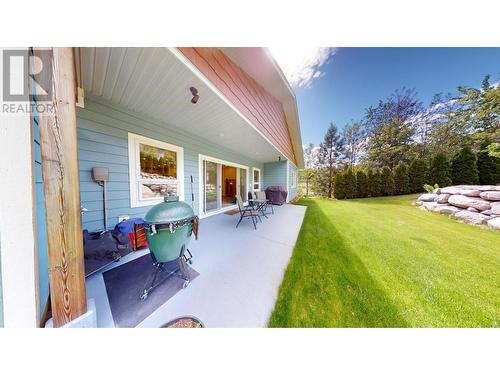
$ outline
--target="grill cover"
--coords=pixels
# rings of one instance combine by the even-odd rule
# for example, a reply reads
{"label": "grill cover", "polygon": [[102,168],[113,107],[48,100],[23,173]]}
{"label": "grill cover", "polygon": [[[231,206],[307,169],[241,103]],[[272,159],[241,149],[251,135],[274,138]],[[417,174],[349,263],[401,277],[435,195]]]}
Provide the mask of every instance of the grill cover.
{"label": "grill cover", "polygon": [[281,186],[270,186],[265,190],[266,196],[266,198],[273,204],[281,205],[285,203],[286,203],[287,195],[288,194],[286,188],[285,188]]}

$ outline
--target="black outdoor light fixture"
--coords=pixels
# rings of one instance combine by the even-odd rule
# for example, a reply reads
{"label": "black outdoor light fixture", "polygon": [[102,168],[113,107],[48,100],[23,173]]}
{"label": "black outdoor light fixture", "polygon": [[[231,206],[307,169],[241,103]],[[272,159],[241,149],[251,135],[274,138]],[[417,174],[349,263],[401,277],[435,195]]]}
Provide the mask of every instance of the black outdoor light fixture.
{"label": "black outdoor light fixture", "polygon": [[190,87],[190,89],[192,96],[191,103],[196,104],[199,99],[198,90],[194,87]]}

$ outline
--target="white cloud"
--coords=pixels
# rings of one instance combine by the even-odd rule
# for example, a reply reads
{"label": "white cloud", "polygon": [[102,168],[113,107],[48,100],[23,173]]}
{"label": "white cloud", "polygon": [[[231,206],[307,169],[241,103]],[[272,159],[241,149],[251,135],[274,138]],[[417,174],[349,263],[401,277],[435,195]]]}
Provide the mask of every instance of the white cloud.
{"label": "white cloud", "polygon": [[313,81],[322,77],[326,73],[321,68],[328,61],[331,56],[335,54],[335,48],[312,48],[308,47],[304,48],[298,47],[271,47],[270,51],[280,66],[291,85],[297,87],[311,87]]}

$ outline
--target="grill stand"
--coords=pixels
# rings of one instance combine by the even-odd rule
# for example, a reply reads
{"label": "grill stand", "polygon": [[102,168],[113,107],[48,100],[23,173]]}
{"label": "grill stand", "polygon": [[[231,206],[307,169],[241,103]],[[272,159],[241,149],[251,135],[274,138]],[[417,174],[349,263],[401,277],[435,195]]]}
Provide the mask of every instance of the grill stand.
{"label": "grill stand", "polygon": [[[141,300],[146,300],[148,296],[154,289],[173,276],[178,277],[184,280],[183,288],[186,288],[189,284],[191,280],[190,279],[186,263],[191,261],[192,255],[190,251],[183,246],[179,257],[173,261],[161,263],[157,262],[152,252],[153,264],[156,270],[155,271],[151,283],[146,284],[146,287],[140,297]],[[168,272],[164,278],[157,283],[156,282],[159,275],[166,271],[166,265],[176,261],[178,267],[172,271]],[[189,255],[184,254],[186,250]]]}

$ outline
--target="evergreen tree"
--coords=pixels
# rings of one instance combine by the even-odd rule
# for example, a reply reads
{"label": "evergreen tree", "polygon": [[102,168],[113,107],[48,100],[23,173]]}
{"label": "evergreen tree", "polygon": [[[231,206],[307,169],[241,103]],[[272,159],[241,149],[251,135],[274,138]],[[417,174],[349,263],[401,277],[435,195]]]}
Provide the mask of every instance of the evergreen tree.
{"label": "evergreen tree", "polygon": [[354,167],[357,163],[366,146],[366,131],[364,125],[359,121],[351,121],[351,123],[345,125],[342,132],[342,136],[344,141],[344,157],[345,161],[350,168]]}
{"label": "evergreen tree", "polygon": [[475,155],[469,147],[463,147],[453,158],[451,164],[451,177],[453,184],[477,184],[479,180],[479,176],[477,166],[477,159]]}
{"label": "evergreen tree", "polygon": [[388,166],[384,166],[381,171],[381,194],[385,196],[388,195],[393,195],[395,189],[394,178],[391,170]]}
{"label": "evergreen tree", "polygon": [[344,173],[343,175],[345,190],[345,195],[347,199],[357,198],[356,197],[357,190],[356,183],[356,177],[352,169],[348,168]]}
{"label": "evergreen tree", "polygon": [[486,149],[479,152],[477,156],[477,166],[479,174],[479,183],[488,185],[491,184],[496,184],[500,183],[500,158],[490,155]]}
{"label": "evergreen tree", "polygon": [[395,169],[394,174],[395,193],[399,195],[403,194],[407,194],[409,191],[409,178],[408,165],[403,162],[399,162]]}
{"label": "evergreen tree", "polygon": [[368,195],[372,197],[377,197],[381,195],[381,187],[380,174],[378,169],[370,169],[367,175],[368,185],[367,192],[368,190]]}
{"label": "evergreen tree", "polygon": [[428,181],[431,185],[438,184],[439,187],[445,187],[451,185],[452,182],[450,176],[450,166],[446,157],[443,153],[437,153],[431,160],[429,170],[429,176]]}
{"label": "evergreen tree", "polygon": [[358,198],[363,198],[367,196],[368,194],[368,187],[367,174],[362,170],[358,170],[356,174],[356,194]]}
{"label": "evergreen tree", "polygon": [[342,171],[338,171],[335,176],[334,181],[334,197],[337,199],[344,199],[346,198],[346,194],[345,183],[344,174]]}
{"label": "evergreen tree", "polygon": [[366,159],[370,165],[381,166],[386,165],[393,169],[400,160],[406,160],[410,151],[416,130],[414,121],[415,117],[420,114],[423,109],[422,103],[418,100],[416,90],[403,88],[403,90],[398,90],[390,97],[384,101],[380,101],[378,106],[368,108],[365,115],[364,122],[370,131],[367,148]]}
{"label": "evergreen tree", "polygon": [[423,185],[427,182],[427,166],[424,160],[417,158],[412,161],[409,168],[409,192],[414,193],[423,192]]}
{"label": "evergreen tree", "polygon": [[343,151],[343,142],[342,138],[338,132],[337,128],[332,122],[325,135],[324,140],[320,145],[318,152],[318,164],[325,173],[324,178],[325,187],[327,197],[332,198],[334,187],[333,177],[334,179],[334,170],[339,158]]}

